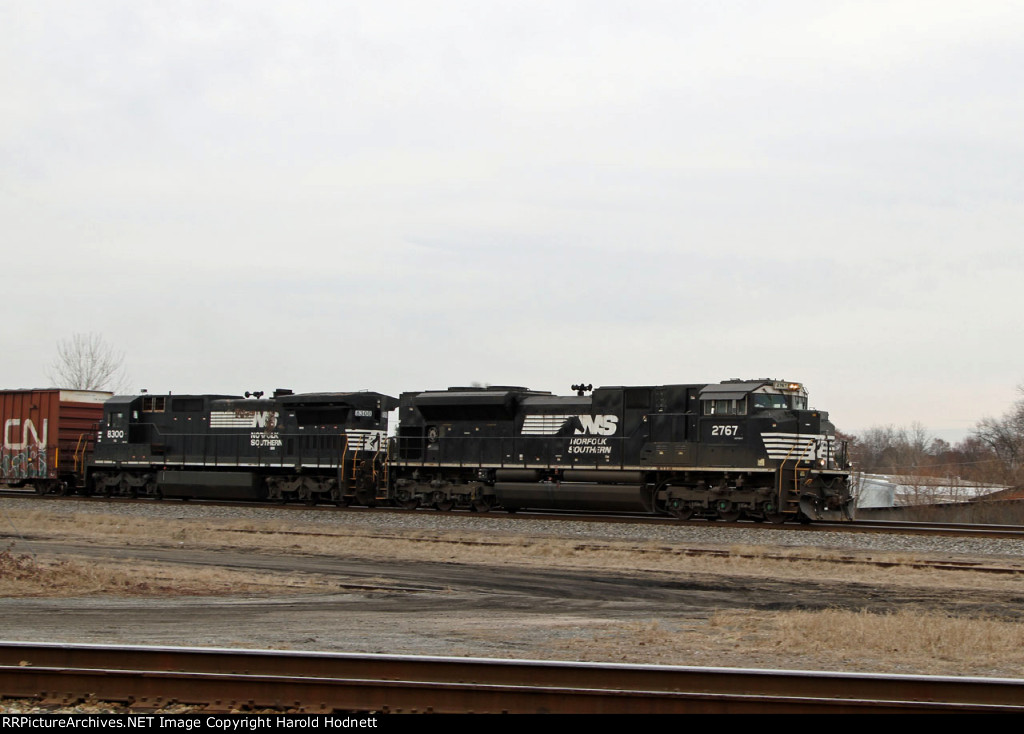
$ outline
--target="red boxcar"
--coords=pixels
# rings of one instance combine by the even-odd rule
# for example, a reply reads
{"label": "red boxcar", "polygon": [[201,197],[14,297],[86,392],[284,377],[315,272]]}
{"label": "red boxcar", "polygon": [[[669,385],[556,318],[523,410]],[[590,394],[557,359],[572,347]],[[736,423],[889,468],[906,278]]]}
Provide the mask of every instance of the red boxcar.
{"label": "red boxcar", "polygon": [[92,451],[97,425],[102,419],[103,403],[113,395],[108,392],[55,389],[0,390],[0,425],[3,431],[0,452],[0,483],[15,486],[31,486],[41,493],[56,491],[81,484],[84,464]]}

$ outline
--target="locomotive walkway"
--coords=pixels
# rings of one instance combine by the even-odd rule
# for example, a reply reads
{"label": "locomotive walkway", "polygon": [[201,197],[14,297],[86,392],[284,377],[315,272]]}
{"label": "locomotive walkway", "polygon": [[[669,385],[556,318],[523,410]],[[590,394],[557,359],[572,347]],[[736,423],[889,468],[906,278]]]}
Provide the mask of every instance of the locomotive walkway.
{"label": "locomotive walkway", "polygon": [[209,712],[244,711],[267,709],[313,713],[351,712],[522,713],[801,713],[1024,712],[1024,680],[852,674],[834,673],[397,656],[201,648],[73,645],[0,642],[0,697],[37,698],[50,705],[69,705],[88,697],[126,703],[136,711],[152,711],[172,703],[193,705]]}

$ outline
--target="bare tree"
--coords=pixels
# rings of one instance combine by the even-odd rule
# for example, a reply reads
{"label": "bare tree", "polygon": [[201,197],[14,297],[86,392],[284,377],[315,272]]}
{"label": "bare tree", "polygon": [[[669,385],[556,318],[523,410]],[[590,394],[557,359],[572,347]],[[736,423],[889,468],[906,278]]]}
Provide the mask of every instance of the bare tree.
{"label": "bare tree", "polygon": [[58,341],[57,349],[58,355],[47,375],[57,386],[71,389],[120,391],[126,388],[127,376],[123,369],[124,354],[117,351],[99,335],[94,333],[85,334],[76,333],[72,337]]}
{"label": "bare tree", "polygon": [[908,426],[875,426],[854,437],[852,450],[859,469],[871,473],[881,472],[893,474],[904,474],[913,473],[923,466],[928,464],[931,457],[928,450],[934,441],[924,426],[917,421]]}
{"label": "bare tree", "polygon": [[[1024,478],[1024,396],[1015,402],[1002,418],[985,418],[978,422],[973,435],[991,449],[999,459],[1004,475],[1004,480],[1008,483],[1020,483]],[[1024,395],[1024,385],[1020,385],[1017,390]]]}

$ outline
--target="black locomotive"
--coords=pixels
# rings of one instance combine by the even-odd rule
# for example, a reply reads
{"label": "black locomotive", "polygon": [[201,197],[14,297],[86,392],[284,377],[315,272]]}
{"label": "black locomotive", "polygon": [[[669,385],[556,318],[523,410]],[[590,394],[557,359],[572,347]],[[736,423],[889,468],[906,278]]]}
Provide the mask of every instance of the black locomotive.
{"label": "black locomotive", "polygon": [[87,490],[106,495],[214,498],[373,504],[386,489],[382,469],[389,413],[398,402],[392,397],[372,392],[299,394],[279,389],[272,398],[217,395],[119,396],[106,401],[86,482]]}
{"label": "black locomotive", "polygon": [[778,522],[794,517],[817,519],[848,517],[851,498],[844,446],[837,447],[834,427],[824,412],[807,409],[807,393],[800,384],[766,380],[642,387],[600,387],[589,394],[564,397],[517,387],[462,388],[401,395],[398,443],[390,459],[391,497],[403,505],[431,504],[443,510],[455,505],[475,507],[593,509],[668,513],[685,520],[696,515],[733,521],[743,515],[752,519]]}
{"label": "black locomotive", "polygon": [[[279,390],[272,398],[204,395],[116,397],[107,402],[85,484],[87,490],[103,494],[233,498],[434,507],[440,510],[464,508],[624,510],[734,520],[838,519],[848,517],[852,500],[844,448],[825,412],[808,409],[806,392],[801,384],[766,379],[666,386],[582,388],[570,397],[516,387],[479,387],[403,393],[400,400],[374,392],[299,394]],[[387,415],[399,407],[398,434],[387,440]]]}

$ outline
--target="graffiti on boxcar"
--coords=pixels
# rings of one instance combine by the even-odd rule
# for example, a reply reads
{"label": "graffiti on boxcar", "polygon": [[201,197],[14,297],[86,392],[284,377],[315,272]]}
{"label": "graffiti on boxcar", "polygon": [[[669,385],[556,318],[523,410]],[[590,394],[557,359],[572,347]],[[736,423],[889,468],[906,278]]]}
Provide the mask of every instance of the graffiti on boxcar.
{"label": "graffiti on boxcar", "polygon": [[12,418],[5,421],[3,429],[3,443],[0,449],[0,463],[2,463],[2,476],[10,478],[22,478],[45,477],[47,473],[47,459],[48,419],[42,419],[42,434],[31,419]]}

